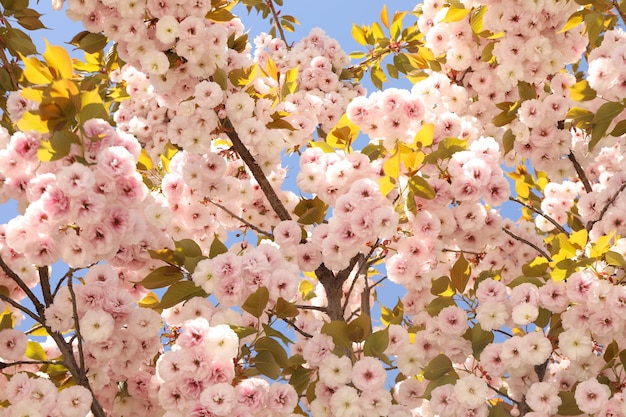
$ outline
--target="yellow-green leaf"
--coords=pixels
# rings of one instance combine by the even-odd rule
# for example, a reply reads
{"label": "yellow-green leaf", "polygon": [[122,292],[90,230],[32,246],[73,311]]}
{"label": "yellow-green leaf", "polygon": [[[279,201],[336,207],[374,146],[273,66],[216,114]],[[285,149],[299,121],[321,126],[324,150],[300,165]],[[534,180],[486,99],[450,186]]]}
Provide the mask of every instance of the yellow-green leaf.
{"label": "yellow-green leaf", "polygon": [[462,294],[464,292],[468,282],[471,275],[471,270],[469,262],[464,257],[462,252],[459,257],[453,266],[450,271],[450,275],[451,281],[454,287],[458,292]]}
{"label": "yellow-green leaf", "polygon": [[422,147],[427,147],[432,145],[434,136],[434,124],[430,123],[425,123],[417,133],[414,138],[414,145],[421,144]]}
{"label": "yellow-green leaf", "polygon": [[383,7],[380,13],[380,17],[381,21],[387,29],[388,27],[389,29],[389,19],[387,7],[386,5],[383,5]]}
{"label": "yellow-green leaf", "polygon": [[585,14],[588,13],[588,9],[584,9],[576,12],[571,15],[564,26],[558,33],[563,33],[574,28],[583,22]]}
{"label": "yellow-green leaf", "polygon": [[355,24],[353,24],[351,33],[354,40],[358,43],[363,46],[367,45],[367,41],[365,37],[365,33],[363,29],[359,26]]}
{"label": "yellow-green leaf", "polygon": [[20,55],[24,65],[23,76],[29,83],[37,85],[45,84],[49,84],[54,78],[47,65],[40,61],[34,57],[25,57]]}
{"label": "yellow-green leaf", "polygon": [[597,94],[595,90],[589,86],[588,80],[582,80],[569,87],[570,96],[572,100],[579,101],[584,101],[591,100],[595,98]]}
{"label": "yellow-green leaf", "polygon": [[28,341],[26,351],[25,356],[33,360],[40,361],[47,361],[47,356],[45,352],[40,343],[32,341]]}
{"label": "yellow-green leaf", "polygon": [[243,304],[242,309],[258,319],[264,312],[266,307],[269,300],[269,290],[265,287],[259,287],[256,292],[250,295]]}

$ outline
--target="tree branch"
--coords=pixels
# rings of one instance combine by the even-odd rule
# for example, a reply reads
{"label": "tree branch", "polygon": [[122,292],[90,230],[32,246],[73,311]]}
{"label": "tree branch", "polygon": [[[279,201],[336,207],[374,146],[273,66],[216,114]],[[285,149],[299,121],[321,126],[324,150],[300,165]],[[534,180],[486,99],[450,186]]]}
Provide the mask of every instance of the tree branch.
{"label": "tree branch", "polygon": [[572,163],[573,164],[577,174],[583,184],[586,191],[588,193],[592,192],[592,188],[590,183],[582,167],[578,162],[575,157],[572,151],[570,151],[569,155],[568,153],[568,158]]}
{"label": "tree branch", "polygon": [[225,132],[233,144],[233,146],[239,155],[244,161],[252,173],[271,206],[275,212],[282,221],[291,220],[291,216],[283,204],[275,191],[266,177],[263,171],[247,148],[240,139],[234,129],[230,121],[224,121]]}
{"label": "tree branch", "polygon": [[281,40],[286,44],[284,45],[288,45],[287,42],[286,38],[282,25],[280,24],[279,15],[275,8],[272,0],[267,0],[266,4],[269,8],[273,16],[274,24],[274,25],[278,30]]}
{"label": "tree branch", "polygon": [[75,333],[77,337],[78,348],[79,358],[80,363],[79,364],[81,371],[85,372],[85,364],[83,348],[82,341],[82,336],[80,330],[76,301],[76,296],[75,292],[73,288],[73,281],[71,277],[68,280],[68,289],[71,295],[72,299],[72,311],[75,328]]}
{"label": "tree branch", "polygon": [[3,362],[0,361],[0,370],[13,366],[26,365],[64,365],[64,363],[63,362],[55,361],[44,361],[30,360],[27,360],[23,361],[19,361],[7,363]]}
{"label": "tree branch", "polygon": [[547,259],[547,260],[552,261],[552,258],[543,250],[531,242],[523,238],[516,235],[505,228],[502,228],[503,231],[514,239],[521,242],[526,244],[534,249],[541,255]]}
{"label": "tree branch", "polygon": [[49,266],[44,266],[42,267],[38,267],[38,271],[40,280],[40,284],[44,301],[46,307],[50,306],[53,302],[53,297],[51,292],[49,270]]}
{"label": "tree branch", "polygon": [[565,234],[569,237],[569,233],[555,220],[549,216],[546,215],[543,211],[532,206],[518,199],[513,197],[509,197],[509,201],[515,202],[523,206],[539,215],[543,217],[555,226],[560,232]]}
{"label": "tree branch", "polygon": [[5,263],[0,255],[0,267],[9,278],[11,278],[24,292],[35,307],[40,317],[43,318],[45,310],[43,305],[22,279]]}
{"label": "tree branch", "polygon": [[4,295],[0,292],[0,300],[1,300],[9,304],[15,308],[21,311],[30,317],[35,321],[43,325],[44,324],[44,320],[43,318],[38,316],[33,312],[25,307],[21,305],[9,297]]}
{"label": "tree branch", "polygon": [[294,320],[290,320],[286,318],[281,318],[281,320],[292,326],[296,332],[307,338],[311,338],[314,336],[304,331],[297,326],[295,324]]}
{"label": "tree branch", "polygon": [[623,25],[626,25],[626,16],[625,14],[621,12],[619,2],[618,4],[617,0],[613,0],[612,3],[617,13],[620,17]]}
{"label": "tree branch", "polygon": [[610,207],[615,201],[620,193],[626,189],[626,182],[624,182],[621,187],[617,190],[607,203],[602,209],[598,218],[598,219],[591,221],[588,222],[586,226],[586,231],[590,231],[597,222],[601,221],[604,216]]}

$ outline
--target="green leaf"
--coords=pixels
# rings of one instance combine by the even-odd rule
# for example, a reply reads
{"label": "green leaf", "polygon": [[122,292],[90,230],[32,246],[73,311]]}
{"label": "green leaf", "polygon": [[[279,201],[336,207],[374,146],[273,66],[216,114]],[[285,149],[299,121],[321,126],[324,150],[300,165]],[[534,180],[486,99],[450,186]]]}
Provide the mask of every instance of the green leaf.
{"label": "green leaf", "polygon": [[269,290],[265,287],[259,287],[256,292],[250,295],[243,304],[242,309],[250,314],[256,318],[260,318],[263,314],[269,300]]}
{"label": "green leaf", "polygon": [[5,40],[7,46],[13,55],[17,56],[18,53],[24,56],[33,55],[38,53],[36,47],[29,36],[21,30],[12,28],[8,28],[7,33]]}
{"label": "green leaf", "polygon": [[440,386],[447,385],[453,385],[458,380],[458,376],[454,374],[448,374],[433,380],[428,384],[424,393],[422,396],[425,400],[426,399],[430,400],[432,391],[436,388]]}
{"label": "green leaf", "polygon": [[74,36],[74,37],[69,43],[86,52],[92,54],[104,50],[108,42],[108,38],[100,33],[92,33],[87,31],[83,31]]}
{"label": "green leaf", "polygon": [[471,9],[459,8],[450,6],[447,11],[446,15],[440,22],[444,23],[447,22],[455,22],[463,20],[471,11]]}
{"label": "green leaf", "polygon": [[298,394],[301,395],[307,387],[309,385],[310,381],[311,370],[303,367],[299,365],[292,373],[289,379],[289,384],[292,385]]}
{"label": "green leaf", "polygon": [[257,334],[257,330],[254,327],[250,326],[240,326],[230,325],[230,327],[236,334],[239,339],[242,339],[253,334]]}
{"label": "green leaf", "polygon": [[152,308],[166,309],[174,306],[182,302],[197,296],[204,297],[208,296],[205,291],[198,287],[191,281],[186,280],[184,281],[177,282],[170,286],[164,294],[159,304]]}
{"label": "green leaf", "polygon": [[324,221],[328,207],[329,206],[316,196],[314,199],[301,199],[294,209],[294,214],[299,215],[298,222],[305,225],[316,224],[320,224]]}
{"label": "green leaf", "polygon": [[609,102],[602,104],[596,113],[592,121],[592,137],[589,146],[589,150],[592,150],[595,146],[605,135],[609,126],[615,117],[621,113],[624,109],[624,104],[617,102]]}
{"label": "green leaf", "polygon": [[430,185],[426,179],[419,175],[415,175],[409,179],[408,184],[410,189],[414,194],[415,196],[430,200],[435,198],[436,194],[434,190]]}
{"label": "green leaf", "polygon": [[348,324],[344,321],[338,320],[334,320],[336,321],[327,322],[323,325],[321,329],[321,333],[328,335],[332,337],[335,345],[341,347],[351,347],[352,343],[349,337]]}
{"label": "green leaf", "polygon": [[443,376],[449,372],[453,369],[451,360],[447,356],[443,354],[439,354],[429,362],[423,370],[424,379],[425,378],[431,381]]}
{"label": "green leaf", "polygon": [[622,136],[622,135],[626,134],[626,119],[619,121],[611,132],[610,135],[616,137]]}
{"label": "green leaf", "polygon": [[622,255],[616,252],[612,251],[608,251],[605,256],[606,263],[610,265],[624,268],[626,269],[626,261]]}
{"label": "green leaf", "polygon": [[479,324],[477,324],[472,327],[468,329],[464,336],[465,339],[471,342],[474,357],[478,358],[486,346],[493,342],[494,338],[494,334],[488,331],[484,331]]}
{"label": "green leaf", "polygon": [[440,296],[431,301],[425,310],[433,317],[439,314],[444,307],[452,306],[456,305],[452,297],[442,297]]}
{"label": "green leaf", "polygon": [[32,341],[28,341],[26,351],[25,356],[33,360],[42,361],[47,361],[47,356],[45,352],[40,343]]}
{"label": "green leaf", "polygon": [[275,361],[279,366],[284,368],[288,366],[288,356],[285,350],[281,344],[275,340],[270,337],[262,337],[258,339],[254,345],[254,348],[257,353],[264,351],[270,352],[273,357]]}
{"label": "green leaf", "polygon": [[49,141],[41,141],[37,154],[39,160],[43,162],[55,161],[63,158],[69,155],[71,144],[78,142],[77,136],[72,132],[65,130],[60,131],[55,131]]}
{"label": "green leaf", "polygon": [[515,136],[510,128],[503,135],[502,139],[504,150],[504,155],[508,154],[512,149],[513,151],[515,140]]}
{"label": "green leaf", "polygon": [[442,294],[447,291],[450,287],[451,289],[452,284],[449,278],[445,276],[436,279],[432,281],[431,289],[430,291],[432,295],[438,296]]}
{"label": "green leaf", "polygon": [[290,318],[297,317],[299,313],[298,307],[296,308],[294,303],[290,303],[283,298],[279,297],[276,303],[274,310],[274,314],[279,318]]}
{"label": "green leaf", "polygon": [[217,236],[218,235],[215,235],[209,251],[209,258],[212,259],[221,254],[228,252],[228,248],[221,242]]}
{"label": "green leaf", "polygon": [[402,323],[404,316],[404,307],[402,302],[399,297],[395,307],[391,310],[387,308],[383,305],[381,305],[381,320],[384,325],[394,324],[398,325]]}
{"label": "green leaf", "polygon": [[294,342],[291,340],[286,336],[282,333],[274,329],[270,326],[262,322],[262,326],[264,330],[266,335],[270,337],[274,337],[278,338],[286,345],[292,344]]}
{"label": "green leaf", "polygon": [[158,268],[149,273],[144,279],[137,283],[148,289],[153,289],[167,287],[183,279],[185,274],[178,268],[173,266],[167,265]]}
{"label": "green leaf", "polygon": [[558,409],[557,414],[567,416],[579,415],[583,413],[578,407],[575,400],[574,393],[569,391],[562,391],[558,393],[558,394],[562,402]]}
{"label": "green leaf", "polygon": [[254,367],[262,374],[266,376],[271,379],[277,379],[280,375],[280,368],[271,352],[266,350],[261,350],[263,351],[258,352],[254,359]]}
{"label": "green leaf", "polygon": [[371,334],[371,319],[369,315],[363,312],[360,316],[353,320],[348,324],[348,334],[351,341],[356,342],[361,342],[365,340],[365,338]]}
{"label": "green leaf", "polygon": [[464,257],[463,253],[461,253],[458,259],[453,266],[450,271],[451,281],[455,289],[460,293],[464,292],[467,284],[471,275],[471,270],[469,262]]}
{"label": "green leaf", "polygon": [[387,326],[384,330],[376,331],[369,335],[366,339],[363,347],[363,351],[366,356],[375,357],[381,359],[385,364],[390,364],[391,362],[384,353],[388,346],[389,342],[389,330]]}

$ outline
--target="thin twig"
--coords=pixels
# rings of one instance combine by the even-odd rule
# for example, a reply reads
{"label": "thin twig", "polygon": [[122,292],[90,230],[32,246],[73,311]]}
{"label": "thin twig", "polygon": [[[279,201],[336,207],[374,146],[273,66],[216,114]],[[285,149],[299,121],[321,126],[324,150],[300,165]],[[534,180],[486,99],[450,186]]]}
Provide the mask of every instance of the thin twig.
{"label": "thin twig", "polygon": [[523,206],[539,215],[543,217],[554,225],[560,232],[565,234],[569,237],[569,233],[555,220],[549,216],[548,216],[541,210],[534,207],[533,206],[513,197],[509,197],[509,200],[517,203]]}
{"label": "thin twig", "polygon": [[613,0],[612,3],[617,12],[617,13],[620,17],[623,25],[626,25],[626,16],[625,14],[621,12],[619,2],[618,4],[617,0]]}
{"label": "thin twig", "polygon": [[386,280],[387,280],[388,276],[385,276],[380,279],[372,284],[369,288],[370,288],[370,290],[374,288],[379,285]]}
{"label": "thin twig", "polygon": [[43,325],[44,324],[44,320],[43,318],[38,316],[33,312],[25,307],[21,305],[9,297],[6,296],[1,293],[0,294],[0,300],[1,300],[7,303],[26,314],[38,323],[42,324]]}
{"label": "thin twig", "polygon": [[578,162],[575,157],[572,151],[570,151],[569,155],[568,153],[568,158],[572,163],[573,164],[577,174],[583,184],[585,189],[587,193],[591,193],[592,192],[592,188],[590,183],[582,167]]}
{"label": "thin twig", "polygon": [[296,332],[297,332],[303,336],[308,338],[312,338],[314,336],[304,331],[297,326],[295,324],[294,320],[290,320],[286,318],[281,318],[281,320],[292,326]]}
{"label": "thin twig", "polygon": [[305,310],[314,310],[322,312],[326,312],[326,308],[325,307],[306,305],[294,304],[294,307]]}
{"label": "thin twig", "polygon": [[534,249],[541,255],[547,259],[547,260],[552,261],[552,258],[543,250],[531,242],[523,238],[516,235],[505,228],[502,228],[503,231],[514,239],[521,242],[526,244]]}
{"label": "thin twig", "polygon": [[76,296],[75,292],[73,288],[73,280],[70,278],[67,286],[72,298],[72,304],[73,316],[75,327],[75,335],[77,336],[79,359],[79,364],[81,372],[85,372],[85,362],[82,342],[82,338],[80,330],[76,300]]}
{"label": "thin twig", "polygon": [[23,360],[25,361],[18,361],[7,363],[1,362],[0,360],[0,370],[13,366],[26,365],[64,365],[64,363],[62,362],[54,361],[32,360],[33,361],[27,360]]}
{"label": "thin twig", "polygon": [[273,16],[274,22],[274,26],[278,29],[281,40],[287,45],[287,42],[285,34],[282,26],[280,23],[279,17],[278,13],[275,8],[272,0],[267,0],[266,4],[269,8]]}
{"label": "thin twig", "polygon": [[272,233],[263,230],[234,213],[224,206],[208,198],[206,200],[210,203],[216,206],[221,209],[234,218],[242,222],[248,227],[252,229],[258,233],[269,237],[273,237]]}
{"label": "thin twig", "polygon": [[444,252],[456,253],[474,255],[472,256],[481,257],[486,255],[486,253],[484,252],[475,252],[463,250],[458,250],[445,248],[441,250]]}
{"label": "thin twig", "polygon": [[597,222],[601,221],[604,216],[610,207],[615,201],[620,193],[626,189],[626,183],[625,181],[622,185],[614,194],[603,208],[600,213],[598,219],[591,221],[588,222],[586,228],[587,231],[590,231]]}

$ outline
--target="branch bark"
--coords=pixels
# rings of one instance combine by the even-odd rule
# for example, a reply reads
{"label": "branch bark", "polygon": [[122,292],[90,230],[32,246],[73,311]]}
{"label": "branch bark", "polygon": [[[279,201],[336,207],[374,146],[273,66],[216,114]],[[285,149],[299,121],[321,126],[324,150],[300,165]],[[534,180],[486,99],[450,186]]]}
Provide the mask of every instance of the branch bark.
{"label": "branch bark", "polygon": [[572,163],[573,164],[577,174],[584,186],[586,192],[588,193],[592,192],[592,188],[590,183],[584,172],[584,170],[580,164],[579,164],[574,155],[572,151],[570,151],[569,155],[568,153],[568,158]]}
{"label": "branch bark", "polygon": [[552,259],[549,254],[548,254],[543,250],[536,245],[526,239],[523,238],[516,235],[508,230],[504,228],[502,228],[503,231],[514,239],[523,243],[526,244],[534,249],[541,255],[547,259],[548,261],[552,261]]}

